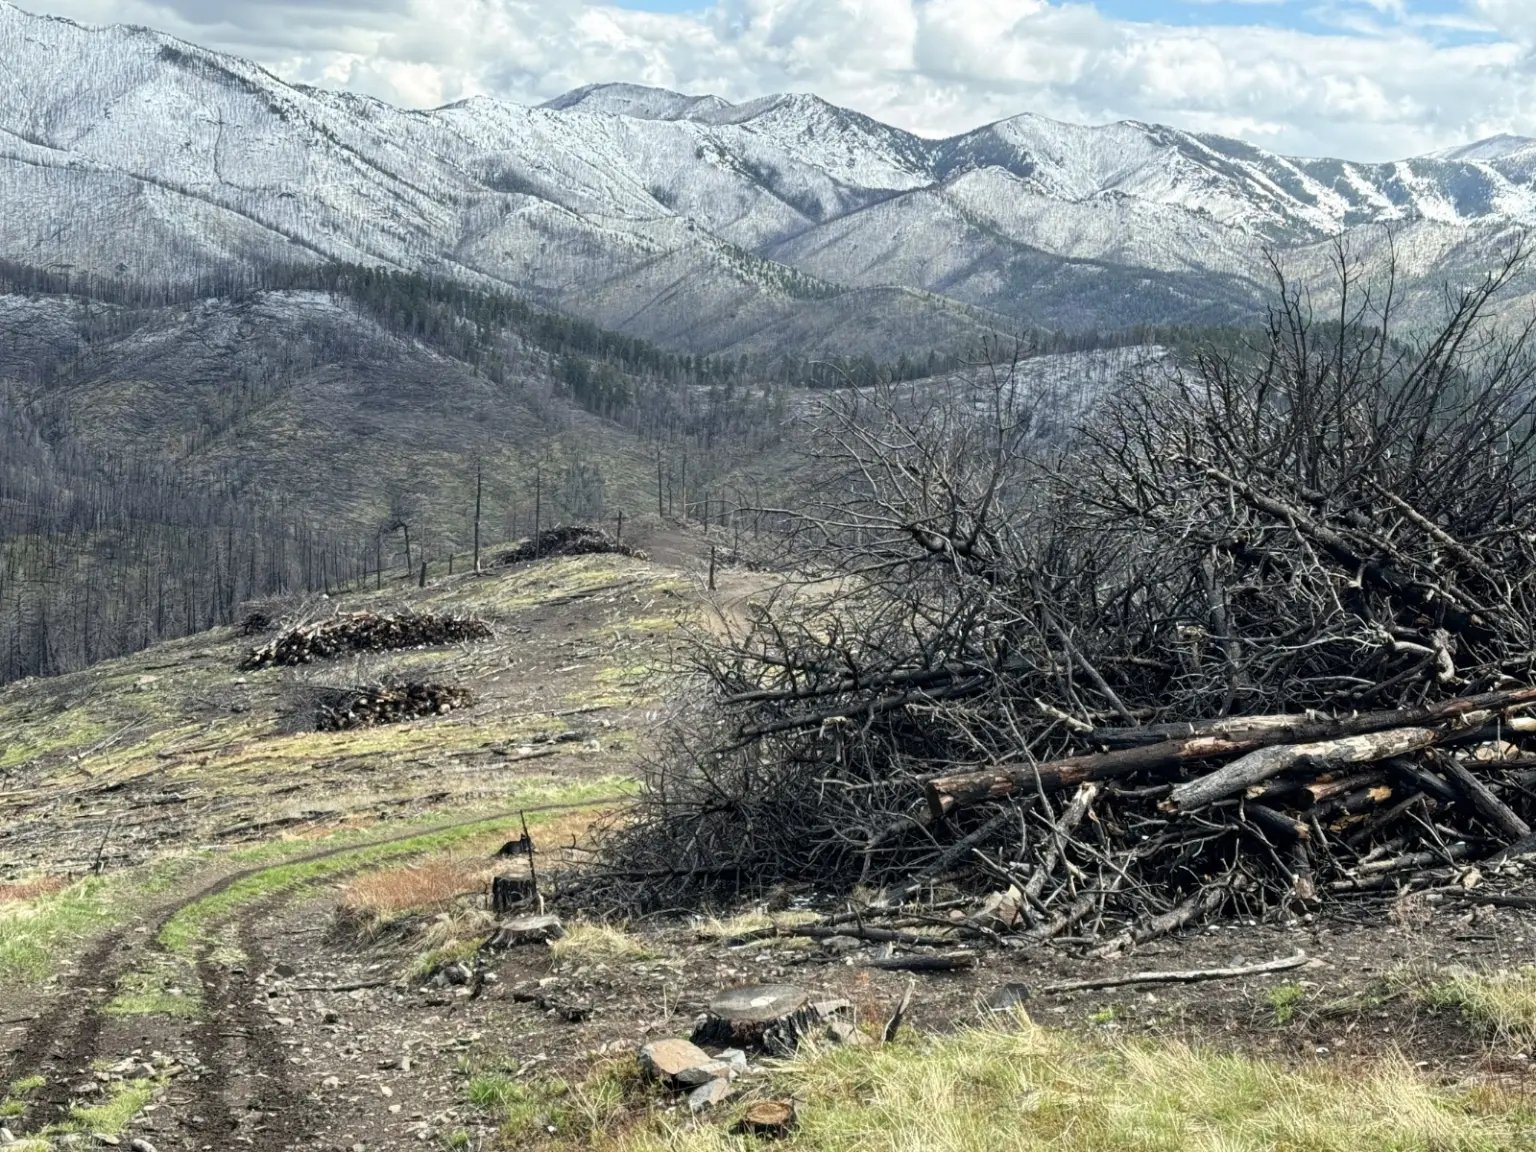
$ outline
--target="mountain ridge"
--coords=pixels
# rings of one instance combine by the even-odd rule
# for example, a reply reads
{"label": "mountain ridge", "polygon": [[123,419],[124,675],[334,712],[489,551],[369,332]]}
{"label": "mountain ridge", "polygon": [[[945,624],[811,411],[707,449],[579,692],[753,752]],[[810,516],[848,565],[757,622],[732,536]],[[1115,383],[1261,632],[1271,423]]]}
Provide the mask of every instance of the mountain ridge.
{"label": "mountain ridge", "polygon": [[1463,275],[1510,231],[1536,225],[1536,147],[1510,136],[1384,165],[1280,156],[1239,140],[1128,120],[1089,128],[1025,112],[947,139],[926,139],[800,92],[739,103],[628,84],[592,84],[533,107],[478,96],[432,109],[403,109],[370,97],[285,83],[260,66],[140,27],[87,27],[0,5],[0,49],[11,82],[0,86],[0,198],[16,208],[0,221],[0,258],[166,282],[288,261],[367,263],[480,283],[688,353],[890,354],[965,345],[1034,325],[1100,330],[1146,323],[1243,320],[1258,314],[1267,284],[1266,250],[1282,252],[1303,281],[1324,275],[1335,236],[1376,251],[1384,225],[1427,302],[1437,284]]}

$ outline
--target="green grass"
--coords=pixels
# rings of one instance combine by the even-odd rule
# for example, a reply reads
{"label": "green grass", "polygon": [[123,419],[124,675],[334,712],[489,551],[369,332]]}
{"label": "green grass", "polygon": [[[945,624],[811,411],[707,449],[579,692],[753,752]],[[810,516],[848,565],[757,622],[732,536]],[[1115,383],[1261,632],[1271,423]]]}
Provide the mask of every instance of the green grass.
{"label": "green grass", "polygon": [[[1020,1016],[1013,1023],[877,1047],[837,1049],[816,1053],[776,1071],[767,1091],[801,1101],[797,1126],[781,1147],[817,1152],[1165,1152],[1513,1152],[1536,1149],[1536,1116],[1528,1099],[1460,1092],[1434,1086],[1401,1063],[1295,1070],[1249,1057],[1211,1053],[1172,1042],[1113,1045],[1042,1029]],[[727,1123],[652,1122],[606,1145],[617,1152],[726,1152],[755,1146],[729,1134]]]}
{"label": "green grass", "polygon": [[114,1083],[102,1103],[91,1105],[77,1105],[71,1108],[69,1121],[60,1126],[61,1130],[116,1137],[122,1133],[143,1108],[150,1103],[164,1085],[164,1078]]}
{"label": "green grass", "polygon": [[1091,1012],[1087,1018],[1089,1023],[1099,1026],[1108,1026],[1116,1023],[1119,1017],[1119,1011],[1115,1005],[1105,1005]]}
{"label": "green grass", "polygon": [[14,904],[0,905],[0,989],[11,983],[35,982],[48,976],[74,944],[131,920],[141,909],[143,900],[168,890],[192,869],[193,861],[187,859],[125,872],[108,877],[90,877],[59,891]]}
{"label": "green grass", "polygon": [[441,969],[456,963],[470,963],[478,953],[483,935],[451,942],[428,950],[413,961],[409,974],[412,980],[419,981],[428,979]]}
{"label": "green grass", "polygon": [[519,1080],[500,1070],[483,1070],[471,1076],[464,1093],[470,1106],[498,1123],[500,1147],[512,1149],[547,1148],[584,1149],[610,1146],[612,1135],[649,1118],[657,1101],[653,1089],[645,1081],[636,1059],[628,1058],[599,1062],[580,1083],[558,1078]]}
{"label": "green grass", "polygon": [[1456,1011],[1477,1026],[1484,1028],[1500,1042],[1524,1049],[1536,1047],[1536,966],[1518,969],[1481,972],[1465,969],[1449,969],[1428,977],[1421,977],[1409,984],[1411,995],[1419,1002],[1434,1009]]}
{"label": "green grass", "polygon": [[201,997],[195,989],[196,981],[190,971],[182,967],[158,966],[154,969],[129,972],[119,981],[117,993],[104,1009],[108,1015],[124,1017],[157,1015],[178,1018],[195,1018],[201,1012]]}
{"label": "green grass", "polygon": [[1283,983],[1268,990],[1265,994],[1265,1000],[1270,1009],[1273,1023],[1277,1026],[1285,1026],[1294,1020],[1298,1008],[1306,996],[1306,990],[1302,985],[1295,983]]}
{"label": "green grass", "polygon": [[0,1120],[17,1117],[25,1113],[27,1106],[25,1098],[42,1087],[47,1082],[42,1075],[31,1075],[12,1082],[6,1096],[0,1099]]}
{"label": "green grass", "polygon": [[[363,844],[324,858],[276,864],[240,879],[219,892],[188,904],[167,921],[159,936],[160,942],[174,954],[186,956],[205,938],[211,927],[249,904],[334,879],[340,875],[439,850],[507,828],[507,817],[501,816],[379,844]],[[614,794],[622,787],[618,781],[605,780],[558,790],[536,790],[502,802],[509,810],[521,805],[576,804]],[[260,860],[282,855],[281,846],[269,845],[248,852],[246,859]],[[547,821],[553,813],[529,813],[530,826]],[[303,849],[313,851],[326,847],[326,842],[308,841]]]}

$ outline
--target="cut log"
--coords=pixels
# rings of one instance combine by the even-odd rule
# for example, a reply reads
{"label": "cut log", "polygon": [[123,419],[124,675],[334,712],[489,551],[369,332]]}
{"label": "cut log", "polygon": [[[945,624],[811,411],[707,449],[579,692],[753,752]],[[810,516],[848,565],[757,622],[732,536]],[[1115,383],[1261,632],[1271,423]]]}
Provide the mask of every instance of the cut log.
{"label": "cut log", "polygon": [[1312,804],[1316,805],[1328,800],[1373,788],[1385,782],[1391,773],[1384,767],[1365,772],[1319,779],[1305,785],[1302,791]]}
{"label": "cut log", "polygon": [[1171,812],[1195,811],[1300,766],[1319,769],[1333,768],[1348,764],[1371,763],[1429,748],[1446,735],[1435,728],[1409,727],[1313,743],[1267,747],[1249,753],[1213,772],[1174,787],[1160,807]]}
{"label": "cut log", "polygon": [[483,946],[487,949],[506,950],[527,945],[546,942],[562,937],[564,933],[563,925],[557,916],[550,915],[540,915],[514,919],[501,924]]}
{"label": "cut log", "polygon": [[1138,973],[1062,982],[1043,986],[1039,991],[1044,994],[1057,994],[1151,983],[1187,983],[1238,978],[1284,971],[1300,967],[1308,962],[1308,957],[1302,952],[1288,958],[1242,967]]}
{"label": "cut log", "polygon": [[949,973],[970,971],[976,967],[977,957],[974,952],[951,952],[951,953],[874,958],[864,962],[864,966],[889,971],[924,972],[931,973],[942,972]]}
{"label": "cut log", "polygon": [[1228,717],[1202,721],[1170,723],[1128,728],[1095,728],[1087,737],[1092,743],[1111,748],[1129,748],[1206,736],[1237,742],[1257,740],[1264,744],[1308,742],[1399,727],[1431,724],[1478,711],[1507,709],[1536,702],[1536,688],[1525,688],[1458,698],[1416,708],[1379,711],[1335,719],[1313,713]]}
{"label": "cut log", "polygon": [[1479,813],[1513,841],[1521,841],[1532,834],[1530,826],[1506,805],[1472,772],[1454,756],[1436,756],[1436,765]]}
{"label": "cut log", "polygon": [[1321,742],[1401,728],[1423,726],[1461,720],[1480,712],[1499,712],[1536,703],[1536,686],[1447,700],[1431,705],[1336,718],[1311,714],[1230,718],[1189,724],[1151,726],[1147,728],[1095,730],[1091,740],[1112,745],[1117,738],[1133,744],[1107,752],[1086,754],[1040,764],[1006,764],[985,770],[933,778],[927,782],[928,805],[935,819],[958,808],[1041,788],[1054,792],[1089,781],[1115,779],[1143,772],[1168,772],[1183,765],[1244,755],[1265,747]]}
{"label": "cut log", "polygon": [[762,1101],[749,1106],[738,1125],[739,1133],[771,1138],[783,1137],[793,1128],[796,1117],[795,1107],[791,1101]]}
{"label": "cut log", "polygon": [[1454,802],[1461,799],[1461,794],[1433,772],[1412,760],[1396,758],[1386,762],[1386,766],[1393,775],[1404,783],[1409,791],[1417,790],[1446,803]]}
{"label": "cut log", "polygon": [[1281,846],[1311,839],[1311,831],[1308,826],[1295,818],[1261,804],[1248,803],[1243,807],[1248,820],[1265,836]]}
{"label": "cut log", "polygon": [[275,666],[296,666],[360,651],[380,651],[458,643],[491,638],[491,630],[484,622],[468,618],[407,613],[381,614],[363,611],[296,628],[280,636],[269,644],[251,651],[238,666],[244,672]]}
{"label": "cut log", "polygon": [[1340,821],[1353,822],[1354,818],[1375,812],[1392,803],[1395,796],[1394,789],[1385,783],[1371,787],[1363,788],[1331,799],[1312,810],[1312,815],[1320,824],[1333,825]]}
{"label": "cut log", "polygon": [[990,771],[935,778],[926,785],[930,810],[936,820],[954,809],[1009,796],[1016,791],[1031,792],[1041,788],[1051,793],[1091,782],[1113,779],[1140,772],[1171,769],[1185,763],[1235,756],[1259,746],[1253,741],[1237,742],[1211,737],[1197,737],[1118,751],[1081,755],[1039,765],[1003,766]]}

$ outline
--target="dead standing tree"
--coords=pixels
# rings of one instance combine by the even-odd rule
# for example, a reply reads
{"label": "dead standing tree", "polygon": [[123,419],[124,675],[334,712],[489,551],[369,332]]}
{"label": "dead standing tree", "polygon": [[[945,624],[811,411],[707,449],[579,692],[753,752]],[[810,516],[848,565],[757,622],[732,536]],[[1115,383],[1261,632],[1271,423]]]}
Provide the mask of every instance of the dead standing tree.
{"label": "dead standing tree", "polygon": [[694,648],[694,668],[709,691],[640,801],[639,818],[610,835],[608,879],[628,899],[675,899],[679,886],[719,895],[787,879],[836,888],[878,881],[894,901],[943,879],[1005,890],[1009,925],[1038,940],[1068,931],[1131,944],[1227,906],[1260,913],[1319,892],[1373,889],[1507,848],[1535,818],[1519,745],[1531,701],[1536,513],[1532,330],[1497,322],[1496,305],[1529,260],[1523,244],[1476,285],[1448,295],[1445,319],[1421,339],[1403,334],[1393,266],[1371,278],[1340,248],[1326,315],[1276,267],[1276,303],[1252,348],[1182,364],[1160,359],[1063,438],[1064,399],[1022,388],[1016,360],[997,357],[948,381],[842,392],[820,406],[805,503],[789,511],[791,560],[807,575],[757,610],[744,631]]}

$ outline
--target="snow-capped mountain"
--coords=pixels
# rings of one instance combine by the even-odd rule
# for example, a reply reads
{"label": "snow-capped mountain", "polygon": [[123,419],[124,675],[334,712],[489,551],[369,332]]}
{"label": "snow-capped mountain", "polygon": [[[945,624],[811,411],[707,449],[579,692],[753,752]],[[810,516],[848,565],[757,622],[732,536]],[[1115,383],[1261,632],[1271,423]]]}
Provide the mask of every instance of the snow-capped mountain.
{"label": "snow-capped mountain", "polygon": [[1406,269],[1428,283],[1477,265],[1510,229],[1536,222],[1536,141],[1507,137],[1390,165],[1281,157],[1240,141],[1133,122],[1083,128],[1025,114],[946,141],[923,139],[808,95],[774,96],[742,104],[627,85],[592,85],[535,108],[477,98],[430,111],[403,110],[366,97],[288,85],[255,65],[136,27],[88,28],[0,3],[0,258],[153,281],[184,280],[218,269],[337,259],[415,268],[513,289],[617,329],[697,352],[793,347],[881,355],[1034,324],[1086,329],[1148,321],[1223,320],[1251,313],[1262,292],[1264,249],[1289,250],[1305,275],[1340,231],[1356,231],[1360,248],[1382,244],[1380,224],[1393,224]]}

